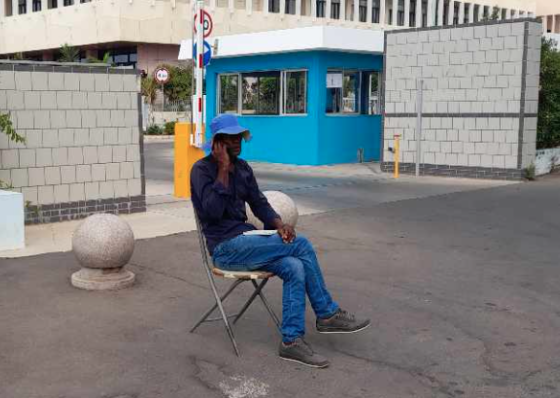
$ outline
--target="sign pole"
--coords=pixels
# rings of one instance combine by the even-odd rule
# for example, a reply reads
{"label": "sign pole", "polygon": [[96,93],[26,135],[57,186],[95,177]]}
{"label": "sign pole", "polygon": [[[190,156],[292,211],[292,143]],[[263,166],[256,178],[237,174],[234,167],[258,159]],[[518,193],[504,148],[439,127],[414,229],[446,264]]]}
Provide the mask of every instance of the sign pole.
{"label": "sign pole", "polygon": [[422,121],[423,95],[423,80],[419,79],[417,82],[417,110],[416,133],[416,167],[415,172],[417,178],[420,174],[421,152]]}
{"label": "sign pole", "polygon": [[200,147],[202,146],[203,125],[203,102],[204,64],[203,60],[204,52],[204,21],[205,17],[204,8],[204,0],[197,0],[196,5],[196,19],[195,23],[196,29],[196,44],[197,42],[196,50],[196,92],[195,97],[196,103],[195,103],[197,115],[196,122],[195,146]]}

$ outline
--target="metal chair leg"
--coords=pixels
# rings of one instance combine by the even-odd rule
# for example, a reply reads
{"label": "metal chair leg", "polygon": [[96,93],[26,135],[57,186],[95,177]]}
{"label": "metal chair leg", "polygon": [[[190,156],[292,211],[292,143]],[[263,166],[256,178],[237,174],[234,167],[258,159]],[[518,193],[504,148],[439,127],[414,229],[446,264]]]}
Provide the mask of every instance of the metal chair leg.
{"label": "metal chair leg", "polygon": [[[263,304],[269,313],[270,315],[277,327],[278,332],[281,334],[281,324],[278,318],[270,306],[266,298],[262,292],[263,291],[259,291],[258,294]],[[252,281],[254,286],[256,286],[257,285],[255,281]]]}
{"label": "metal chair leg", "polygon": [[208,310],[190,331],[190,333],[194,332],[215,310],[219,305],[218,304],[218,300],[220,303],[226,299],[229,295],[237,286],[243,282],[242,280],[235,280],[230,286],[230,287],[224,295],[220,298],[217,294],[217,290],[215,290],[214,286],[212,286],[215,293],[216,304]]}
{"label": "metal chair leg", "polygon": [[268,281],[268,279],[264,279],[260,284],[258,284],[253,280],[252,279],[253,284],[255,287],[255,289],[250,297],[239,312],[237,316],[235,318],[232,323],[235,324],[247,310],[254,300],[264,287]]}

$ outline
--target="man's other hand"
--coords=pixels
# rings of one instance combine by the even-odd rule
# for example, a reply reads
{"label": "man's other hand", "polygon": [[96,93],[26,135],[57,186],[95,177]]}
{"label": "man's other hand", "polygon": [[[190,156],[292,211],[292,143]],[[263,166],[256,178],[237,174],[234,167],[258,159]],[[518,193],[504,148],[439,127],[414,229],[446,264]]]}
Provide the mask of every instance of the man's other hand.
{"label": "man's other hand", "polygon": [[286,243],[292,243],[296,237],[296,233],[294,227],[288,224],[284,224],[279,228],[278,229],[278,233],[281,237],[285,244]]}

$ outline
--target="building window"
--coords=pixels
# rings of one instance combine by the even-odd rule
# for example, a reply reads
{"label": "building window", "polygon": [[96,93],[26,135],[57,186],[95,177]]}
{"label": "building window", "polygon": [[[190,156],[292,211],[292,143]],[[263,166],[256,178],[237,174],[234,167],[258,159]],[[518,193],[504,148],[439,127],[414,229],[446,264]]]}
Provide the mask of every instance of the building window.
{"label": "building window", "polygon": [[74,4],[74,0],[63,0],[63,5],[66,6],[70,6]]}
{"label": "building window", "polygon": [[275,13],[279,13],[280,9],[280,0],[269,0],[268,5],[269,3],[269,12]]}
{"label": "building window", "polygon": [[333,0],[331,3],[331,18],[334,19],[340,19],[340,0]]}
{"label": "building window", "polygon": [[462,21],[459,22],[465,24],[469,23],[469,11],[471,6],[470,3],[465,3],[464,6],[464,20]]}
{"label": "building window", "polygon": [[295,15],[296,11],[296,0],[286,0],[285,5],[285,13],[288,14]]}
{"label": "building window", "polygon": [[362,22],[366,22],[367,14],[367,0],[360,0],[359,3],[359,21]]}
{"label": "building window", "polygon": [[327,96],[326,113],[341,113],[348,114],[359,113],[360,79],[360,72],[356,71],[341,71],[331,70],[327,72]]}
{"label": "building window", "polygon": [[380,113],[380,73],[375,71],[330,70],[327,73],[327,78],[326,87],[327,91],[326,100],[326,114],[362,114],[375,115]]}
{"label": "building window", "polygon": [[372,5],[372,22],[375,23],[380,23],[379,18],[380,0],[373,0]]}
{"label": "building window", "polygon": [[280,72],[258,72],[256,73],[248,73],[242,74],[242,107],[241,114],[266,115],[272,115],[279,114],[280,84]]}
{"label": "building window", "polygon": [[48,9],[54,9],[58,7],[58,0],[48,0]]}
{"label": "building window", "polygon": [[230,75],[219,75],[219,96],[220,100],[219,105],[219,114],[228,113],[238,113],[239,107],[239,75],[235,74]]}
{"label": "building window", "polygon": [[317,0],[316,3],[316,16],[320,18],[324,18],[326,14],[326,1],[324,0]]}
{"label": "building window", "polygon": [[289,70],[287,71],[274,71],[247,73],[238,73],[220,74],[217,79],[218,87],[217,91],[218,95],[217,101],[219,113],[230,113],[248,115],[254,115],[305,114],[307,97],[307,70]]}
{"label": "building window", "polygon": [[137,51],[135,47],[130,48],[118,48],[110,50],[106,49],[102,49],[98,51],[97,59],[102,60],[108,51],[110,54],[108,62],[116,66],[131,66],[136,69],[137,61]]}
{"label": "building window", "polygon": [[459,23],[463,23],[462,21],[460,22],[459,19],[459,12],[460,14],[459,8],[459,4],[460,3],[456,2],[454,4],[453,24],[454,25],[458,25]]}
{"label": "building window", "polygon": [[380,80],[381,74],[377,72],[370,72],[368,78],[368,90],[367,101],[368,105],[367,114],[371,115],[380,114]]}
{"label": "building window", "polygon": [[307,71],[285,71],[283,74],[284,90],[283,88],[284,106],[284,114],[306,114],[306,102],[307,80]]}
{"label": "building window", "polygon": [[18,14],[26,14],[27,10],[27,6],[26,1],[28,0],[18,0]]}
{"label": "building window", "polygon": [[41,11],[41,0],[33,0],[32,5],[32,10],[33,12],[37,12]]}
{"label": "building window", "polygon": [[409,15],[409,24],[407,27],[413,26],[412,27],[416,26],[416,1],[420,1],[418,0],[411,0],[410,4]]}
{"label": "building window", "polygon": [[402,0],[402,2],[399,0],[398,3],[397,22],[397,26],[404,26],[404,0]]}

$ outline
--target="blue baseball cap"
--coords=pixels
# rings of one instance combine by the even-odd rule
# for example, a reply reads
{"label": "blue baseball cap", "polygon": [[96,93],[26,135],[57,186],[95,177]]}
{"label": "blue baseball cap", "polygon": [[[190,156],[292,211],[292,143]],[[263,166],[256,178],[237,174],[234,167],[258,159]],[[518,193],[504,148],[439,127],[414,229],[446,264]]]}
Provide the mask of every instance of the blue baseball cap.
{"label": "blue baseball cap", "polygon": [[210,128],[211,134],[211,138],[210,142],[205,145],[205,149],[210,150],[212,142],[215,136],[220,135],[218,134],[235,135],[242,134],[243,139],[247,142],[251,140],[251,135],[248,129],[240,125],[236,116],[231,114],[222,114],[217,116],[211,121]]}

